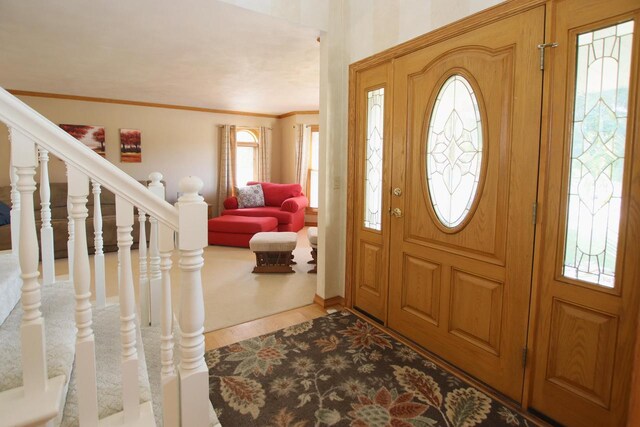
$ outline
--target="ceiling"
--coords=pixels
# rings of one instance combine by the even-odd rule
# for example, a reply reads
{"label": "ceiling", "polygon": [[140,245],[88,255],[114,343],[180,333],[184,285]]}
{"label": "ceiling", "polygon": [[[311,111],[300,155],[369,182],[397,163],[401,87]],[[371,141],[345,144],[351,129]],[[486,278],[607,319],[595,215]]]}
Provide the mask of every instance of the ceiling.
{"label": "ceiling", "polygon": [[317,30],[300,27],[283,20],[244,9],[216,0],[192,0],[185,2],[170,0],[147,0],[123,1],[101,0],[36,0],[22,1],[0,0],[0,86],[9,89],[170,104],[205,108],[278,114],[294,111],[317,110],[319,105],[319,47]]}

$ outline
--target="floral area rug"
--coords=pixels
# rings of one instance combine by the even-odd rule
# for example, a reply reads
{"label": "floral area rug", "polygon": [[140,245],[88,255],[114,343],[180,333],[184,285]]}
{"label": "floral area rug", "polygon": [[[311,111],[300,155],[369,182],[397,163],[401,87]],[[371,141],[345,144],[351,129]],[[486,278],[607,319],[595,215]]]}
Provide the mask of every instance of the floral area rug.
{"label": "floral area rug", "polygon": [[336,426],[373,427],[418,427],[441,426],[453,427],[490,426],[534,426],[515,409],[506,407],[481,391],[441,368],[383,332],[349,312],[344,311],[286,328],[280,331],[207,352],[206,359],[210,374],[210,398],[223,427],[241,426],[278,427]]}

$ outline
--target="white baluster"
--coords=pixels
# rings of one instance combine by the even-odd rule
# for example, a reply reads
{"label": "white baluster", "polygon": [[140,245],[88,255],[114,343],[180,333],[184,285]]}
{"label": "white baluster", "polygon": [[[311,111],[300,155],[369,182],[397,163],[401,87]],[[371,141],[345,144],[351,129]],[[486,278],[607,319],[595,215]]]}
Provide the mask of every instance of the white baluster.
{"label": "white baluster", "polygon": [[120,196],[116,196],[116,220],[118,235],[118,242],[120,265],[120,276],[119,297],[120,309],[122,358],[121,369],[123,384],[122,390],[123,400],[124,424],[133,423],[138,420],[140,415],[139,398],[138,363],[138,356],[136,346],[136,328],[135,301],[132,270],[131,253],[133,222],[134,218],[133,205]]}
{"label": "white baluster", "polygon": [[[9,170],[11,186],[11,200],[12,206],[10,214],[10,218],[11,226],[10,224],[12,251],[17,258],[19,250],[19,241],[20,219],[20,194],[17,188],[18,177],[16,173],[16,169],[13,164],[13,160],[11,158]],[[11,144],[11,136],[12,132],[10,130],[9,135],[9,140]]]}
{"label": "white baluster", "polygon": [[180,181],[180,190],[183,194],[178,203],[179,217],[179,239],[181,282],[180,316],[179,321],[181,333],[181,360],[179,365],[182,425],[195,427],[209,425],[209,394],[208,371],[204,358],[205,345],[204,340],[204,309],[201,272],[203,264],[203,249],[207,244],[207,205],[198,194],[204,184],[198,177],[186,177]]}
{"label": "white baluster", "polygon": [[76,301],[76,366],[79,419],[80,425],[96,425],[98,421],[95,349],[95,339],[92,327],[92,313],[90,285],[91,278],[86,233],[86,219],[89,213],[86,206],[89,192],[89,180],[87,176],[73,166],[67,165],[67,169],[70,209],[73,227],[73,279]]}
{"label": "white baluster", "polygon": [[147,253],[146,228],[146,213],[138,208],[139,234],[139,301],[141,317],[140,321],[142,325],[150,325],[149,279],[147,273]]}
{"label": "white baluster", "polygon": [[92,179],[92,189],[94,204],[93,222],[94,228],[94,245],[95,249],[94,262],[94,267],[96,302],[97,307],[104,307],[106,303],[105,270],[105,262],[103,248],[103,221],[101,209],[101,185]]}
{"label": "white baluster", "polygon": [[161,262],[160,266],[162,282],[161,344],[161,362],[163,425],[167,427],[176,427],[180,425],[180,407],[178,378],[175,369],[173,353],[174,346],[173,331],[173,320],[170,271],[172,266],[171,256],[174,249],[174,232],[164,224],[159,224],[159,245]]}
{"label": "white baluster", "polygon": [[49,158],[48,151],[39,147],[40,173],[40,187],[41,209],[41,228],[40,232],[41,238],[41,251],[43,278],[42,285],[52,284],[55,280],[54,251],[54,247],[53,230],[51,224],[50,193],[50,189],[48,167]]}
{"label": "white baluster", "polygon": [[[71,213],[72,205],[69,196],[67,198],[68,224],[68,236],[67,245],[68,267],[68,272],[69,281],[73,282],[74,268],[73,264],[74,256],[74,221]],[[70,178],[67,169],[67,180],[69,184]]]}
{"label": "white baluster", "polygon": [[46,390],[48,375],[47,370],[44,322],[41,311],[41,290],[38,281],[38,262],[39,254],[35,222],[33,194],[36,188],[34,179],[37,157],[35,144],[24,135],[12,129],[11,134],[12,147],[11,151],[12,161],[17,176],[16,187],[20,197],[20,206],[19,259],[23,283],[21,300],[24,313],[22,318],[21,327],[22,360],[24,389],[25,396],[35,397],[42,394]]}
{"label": "white baluster", "polygon": [[[161,317],[162,295],[161,288],[160,255],[158,245],[158,220],[150,215],[150,230],[149,253],[149,265],[150,271],[149,278],[150,286],[150,301],[151,307],[150,311],[151,325],[158,325],[160,321]],[[163,200],[165,199],[164,187],[161,181],[163,177],[161,173],[156,172],[149,174],[150,183],[148,187],[151,192]]]}

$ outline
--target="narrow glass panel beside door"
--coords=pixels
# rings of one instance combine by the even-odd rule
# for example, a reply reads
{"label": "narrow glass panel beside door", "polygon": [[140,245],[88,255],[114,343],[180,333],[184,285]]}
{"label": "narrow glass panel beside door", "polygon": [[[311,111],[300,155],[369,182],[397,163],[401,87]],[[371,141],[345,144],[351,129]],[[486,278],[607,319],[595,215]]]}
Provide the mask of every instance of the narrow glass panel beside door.
{"label": "narrow glass panel beside door", "polygon": [[563,269],[564,276],[611,288],[614,287],[621,205],[629,94],[632,43],[634,23],[629,21],[579,35],[577,39],[576,82],[568,196],[565,251]]}
{"label": "narrow glass panel beside door", "polygon": [[384,132],[383,128],[384,116],[384,88],[381,88],[367,92],[367,122],[366,145],[365,182],[364,227],[367,228],[380,231],[382,223],[382,211],[383,147],[383,138]]}

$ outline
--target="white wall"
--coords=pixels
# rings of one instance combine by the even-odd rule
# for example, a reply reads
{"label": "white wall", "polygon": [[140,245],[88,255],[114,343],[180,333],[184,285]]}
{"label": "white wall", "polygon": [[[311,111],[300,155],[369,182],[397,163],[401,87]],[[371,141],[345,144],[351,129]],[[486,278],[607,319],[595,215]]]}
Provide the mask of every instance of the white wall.
{"label": "white wall", "polygon": [[[220,114],[161,108],[46,98],[34,97],[19,97],[26,103],[56,124],[100,125],[105,127],[106,141],[106,158],[136,179],[140,180],[147,179],[149,173],[156,171],[163,173],[167,188],[167,200],[175,201],[180,179],[190,174],[200,177],[204,183],[203,194],[207,202],[215,204],[217,199],[217,177],[219,149],[218,140],[218,124],[232,124],[248,126],[272,126],[272,181],[280,181],[280,127],[277,119],[248,116]],[[139,129],[142,133],[142,163],[120,163],[119,144],[119,128]],[[9,146],[6,128],[0,122],[0,171],[9,171]],[[64,163],[57,159],[50,161],[50,176],[52,182],[66,182]],[[9,185],[8,172],[0,175],[0,186]]]}

